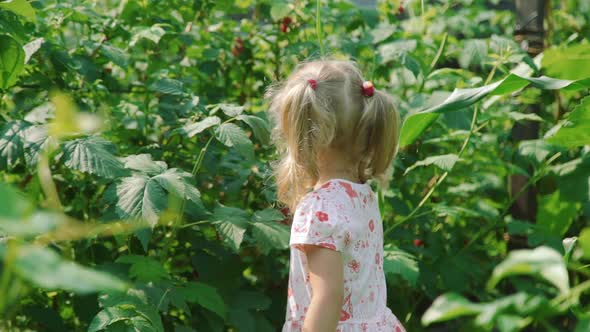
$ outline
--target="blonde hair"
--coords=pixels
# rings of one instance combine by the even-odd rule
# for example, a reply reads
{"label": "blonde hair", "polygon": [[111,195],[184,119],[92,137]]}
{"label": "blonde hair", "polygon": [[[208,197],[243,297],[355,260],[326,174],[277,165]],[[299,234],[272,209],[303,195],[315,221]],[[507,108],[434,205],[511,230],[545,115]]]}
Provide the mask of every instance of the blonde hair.
{"label": "blonde hair", "polygon": [[268,113],[273,124],[272,139],[277,146],[281,158],[272,164],[273,172],[276,179],[278,200],[294,211],[299,200],[315,185],[319,178],[318,162],[318,151],[327,147],[346,152],[354,160],[358,160],[358,175],[362,182],[374,177],[381,185],[386,185],[389,180],[389,168],[398,148],[400,117],[394,106],[391,96],[375,88],[373,96],[363,96],[362,87],[364,80],[360,71],[354,62],[339,60],[319,60],[299,64],[286,81],[274,84],[267,90],[266,98],[270,101]]}

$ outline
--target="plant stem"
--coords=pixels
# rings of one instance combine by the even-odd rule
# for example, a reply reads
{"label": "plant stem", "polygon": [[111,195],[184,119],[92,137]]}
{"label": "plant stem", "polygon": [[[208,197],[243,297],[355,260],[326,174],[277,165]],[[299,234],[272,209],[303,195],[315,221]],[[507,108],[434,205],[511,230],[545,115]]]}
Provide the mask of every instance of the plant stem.
{"label": "plant stem", "polygon": [[[436,188],[441,184],[448,175],[450,171],[445,171],[445,173],[439,178],[435,184],[427,193],[415,208],[405,217],[399,222],[392,225],[384,232],[384,238],[390,232],[397,227],[406,222],[412,219],[412,218],[431,196]],[[479,112],[479,107],[475,106],[469,132],[462,145],[457,155],[459,157],[461,156],[468,144],[472,136],[475,131],[477,121],[477,117]],[[495,63],[491,71],[483,85],[486,85],[490,83],[498,66],[498,63]],[[445,47],[442,44],[441,47]]]}
{"label": "plant stem", "polygon": [[44,192],[46,196],[47,201],[47,205],[51,208],[55,210],[61,211],[62,207],[56,187],[53,181],[49,163],[49,152],[46,148],[39,156],[38,165],[38,171],[39,181]]}

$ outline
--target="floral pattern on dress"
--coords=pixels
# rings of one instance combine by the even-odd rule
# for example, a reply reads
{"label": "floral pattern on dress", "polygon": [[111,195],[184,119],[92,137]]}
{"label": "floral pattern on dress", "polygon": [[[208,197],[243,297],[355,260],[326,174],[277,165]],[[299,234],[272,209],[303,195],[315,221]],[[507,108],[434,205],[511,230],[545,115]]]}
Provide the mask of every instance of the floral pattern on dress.
{"label": "floral pattern on dress", "polygon": [[405,332],[404,327],[386,305],[387,299],[385,276],[383,269],[383,229],[379,209],[371,187],[367,184],[360,184],[341,179],[333,179],[325,183],[315,190],[307,194],[299,203],[293,217],[290,240],[291,252],[286,319],[281,332],[301,332],[306,313],[311,301],[312,291],[306,257],[303,246],[305,244],[318,246],[341,252],[343,257],[344,289],[344,300],[336,332]]}

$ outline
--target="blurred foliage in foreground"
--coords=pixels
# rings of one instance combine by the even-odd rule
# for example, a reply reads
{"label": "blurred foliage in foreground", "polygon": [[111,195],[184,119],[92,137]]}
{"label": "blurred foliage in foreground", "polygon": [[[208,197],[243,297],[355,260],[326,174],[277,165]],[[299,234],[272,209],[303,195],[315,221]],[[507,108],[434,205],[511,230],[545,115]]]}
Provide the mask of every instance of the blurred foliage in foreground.
{"label": "blurred foliage in foreground", "polygon": [[[497,1],[383,1],[375,8],[358,7],[345,1],[329,1],[318,13],[323,32],[318,40],[315,2],[231,1],[16,1],[0,2],[0,312],[3,331],[277,331],[284,321],[288,264],[289,215],[275,205],[275,194],[267,163],[275,157],[269,142],[269,127],[262,98],[266,85],[285,76],[298,61],[320,56],[320,44],[331,56],[356,58],[371,80],[394,95],[405,120],[402,132],[402,149],[390,187],[379,192],[384,223],[389,305],[410,331],[590,331],[589,301],[590,213],[590,98],[586,97],[590,83],[590,4],[586,1],[551,1],[545,52],[533,60],[512,41],[513,13]],[[522,174],[535,189],[538,203],[535,222],[511,219],[507,211],[519,196],[511,194],[510,174]],[[541,138],[514,143],[509,128],[527,120],[539,123]],[[531,104],[543,105],[537,114],[526,111]]]}

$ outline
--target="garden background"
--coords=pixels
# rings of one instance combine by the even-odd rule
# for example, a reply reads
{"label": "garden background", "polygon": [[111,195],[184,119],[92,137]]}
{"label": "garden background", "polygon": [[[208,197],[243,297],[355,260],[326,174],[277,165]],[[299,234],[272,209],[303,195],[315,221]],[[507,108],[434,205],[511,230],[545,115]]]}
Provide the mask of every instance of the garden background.
{"label": "garden background", "polygon": [[[4,331],[279,331],[285,318],[288,268],[289,212],[277,205],[269,164],[277,156],[269,141],[269,126],[263,94],[269,84],[286,76],[299,61],[327,56],[356,59],[369,80],[393,95],[404,120],[399,154],[390,186],[378,191],[385,232],[385,268],[388,284],[388,305],[410,331],[590,331],[590,230],[588,223],[590,216],[590,2],[586,0],[522,1],[445,0],[435,1],[183,1],[97,1],[14,0],[0,1],[0,329]],[[536,13],[522,8],[537,2]]]}

